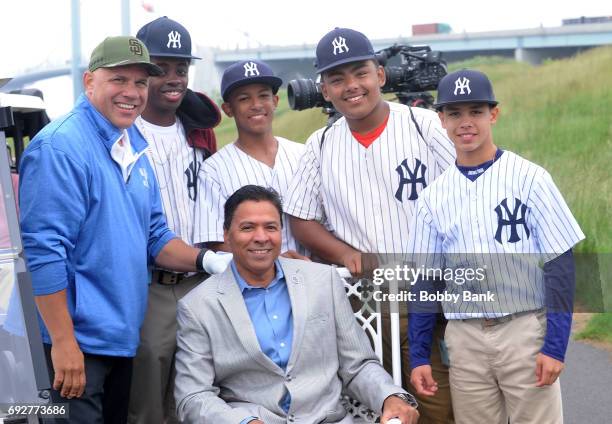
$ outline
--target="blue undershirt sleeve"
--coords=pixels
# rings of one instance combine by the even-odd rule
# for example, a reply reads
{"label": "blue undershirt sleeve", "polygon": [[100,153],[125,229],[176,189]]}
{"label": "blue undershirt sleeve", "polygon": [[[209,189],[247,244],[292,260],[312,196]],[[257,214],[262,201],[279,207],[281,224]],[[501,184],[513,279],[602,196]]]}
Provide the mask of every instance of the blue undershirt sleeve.
{"label": "blue undershirt sleeve", "polygon": [[556,258],[544,264],[545,297],[547,328],[541,353],[560,361],[564,361],[571,329],[575,287],[575,265],[572,251],[571,249]]}
{"label": "blue undershirt sleeve", "polygon": [[[433,335],[438,313],[440,306],[439,302],[433,301],[423,301],[418,300],[409,303],[409,325],[408,329],[410,364],[410,368],[413,369],[422,365],[431,365],[430,359],[433,340]],[[430,293],[435,293],[438,289],[436,282],[428,279],[419,279],[413,287],[413,293],[426,291]],[[419,299],[418,294],[416,299]]]}

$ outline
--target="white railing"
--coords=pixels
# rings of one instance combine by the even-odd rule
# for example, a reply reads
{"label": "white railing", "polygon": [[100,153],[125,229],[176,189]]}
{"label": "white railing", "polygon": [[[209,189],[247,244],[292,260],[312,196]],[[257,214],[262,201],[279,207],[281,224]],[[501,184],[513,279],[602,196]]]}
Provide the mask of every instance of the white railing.
{"label": "white railing", "polygon": [[[370,280],[353,278],[347,268],[336,268],[344,283],[347,295],[352,305],[356,303],[361,305],[357,311],[353,308],[356,319],[372,341],[374,351],[383,365],[382,315],[380,302],[376,302],[373,297],[375,287]],[[392,372],[393,380],[396,385],[401,386],[401,358],[399,312],[397,302],[390,302],[390,321]],[[348,412],[355,418],[368,423],[374,423],[378,417],[377,412],[372,411],[354,399],[344,396],[343,403]],[[397,281],[389,281],[389,293],[398,293]]]}

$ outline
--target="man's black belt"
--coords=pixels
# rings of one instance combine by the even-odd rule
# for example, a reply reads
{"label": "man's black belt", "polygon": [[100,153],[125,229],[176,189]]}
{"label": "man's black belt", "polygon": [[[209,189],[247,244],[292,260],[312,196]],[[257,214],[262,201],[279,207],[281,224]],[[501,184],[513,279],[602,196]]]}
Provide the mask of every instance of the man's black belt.
{"label": "man's black belt", "polygon": [[490,327],[505,323],[520,317],[528,314],[544,312],[544,307],[536,310],[524,311],[519,312],[510,314],[495,318],[473,318],[461,319],[461,321],[472,321],[479,320],[483,328]]}
{"label": "man's black belt", "polygon": [[165,285],[175,285],[182,281],[183,279],[187,278],[187,273],[177,273],[158,269],[154,269],[152,273],[152,283],[155,283]]}

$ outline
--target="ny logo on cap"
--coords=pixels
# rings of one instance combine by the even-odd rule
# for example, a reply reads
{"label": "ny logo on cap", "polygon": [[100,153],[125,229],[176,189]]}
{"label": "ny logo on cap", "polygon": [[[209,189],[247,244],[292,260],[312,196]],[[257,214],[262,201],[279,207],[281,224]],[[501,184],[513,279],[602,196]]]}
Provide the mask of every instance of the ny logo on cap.
{"label": "ny logo on cap", "polygon": [[346,39],[340,36],[338,36],[332,41],[332,45],[334,49],[332,54],[336,55],[340,53],[344,53],[349,51],[349,49],[347,45],[346,44]]}
{"label": "ny logo on cap", "polygon": [[245,77],[250,77],[259,76],[260,72],[258,71],[257,64],[253,62],[248,62],[244,64],[245,73],[244,74]]}
{"label": "ny logo on cap", "polygon": [[469,84],[470,84],[470,80],[465,77],[462,78],[458,78],[455,82],[455,88],[454,93],[455,97],[458,94],[457,91],[460,90],[459,94],[463,95],[466,94],[464,90],[468,90],[467,91],[468,96],[471,92],[471,90]]}
{"label": "ny logo on cap", "polygon": [[173,49],[182,48],[180,38],[181,40],[181,34],[177,31],[172,31],[168,33],[168,39],[167,48],[175,48]]}

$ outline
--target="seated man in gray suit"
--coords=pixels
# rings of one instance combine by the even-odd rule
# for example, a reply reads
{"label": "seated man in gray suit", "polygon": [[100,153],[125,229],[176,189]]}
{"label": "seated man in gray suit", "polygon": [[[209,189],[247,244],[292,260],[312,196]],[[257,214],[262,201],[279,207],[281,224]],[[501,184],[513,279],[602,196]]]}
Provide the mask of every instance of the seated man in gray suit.
{"label": "seated man in gray suit", "polygon": [[223,274],[214,275],[179,301],[175,393],[179,419],[187,423],[241,424],[322,423],[353,423],[339,400],[342,390],[375,411],[382,411],[381,424],[398,417],[403,424],[415,424],[418,418],[414,398],[392,382],[372,350],[368,338],[355,320],[340,277],[331,266],[279,257],[281,244],[282,210],[280,199],[274,191],[257,186],[248,185],[241,188],[226,200],[224,215],[224,238],[235,258]]}

